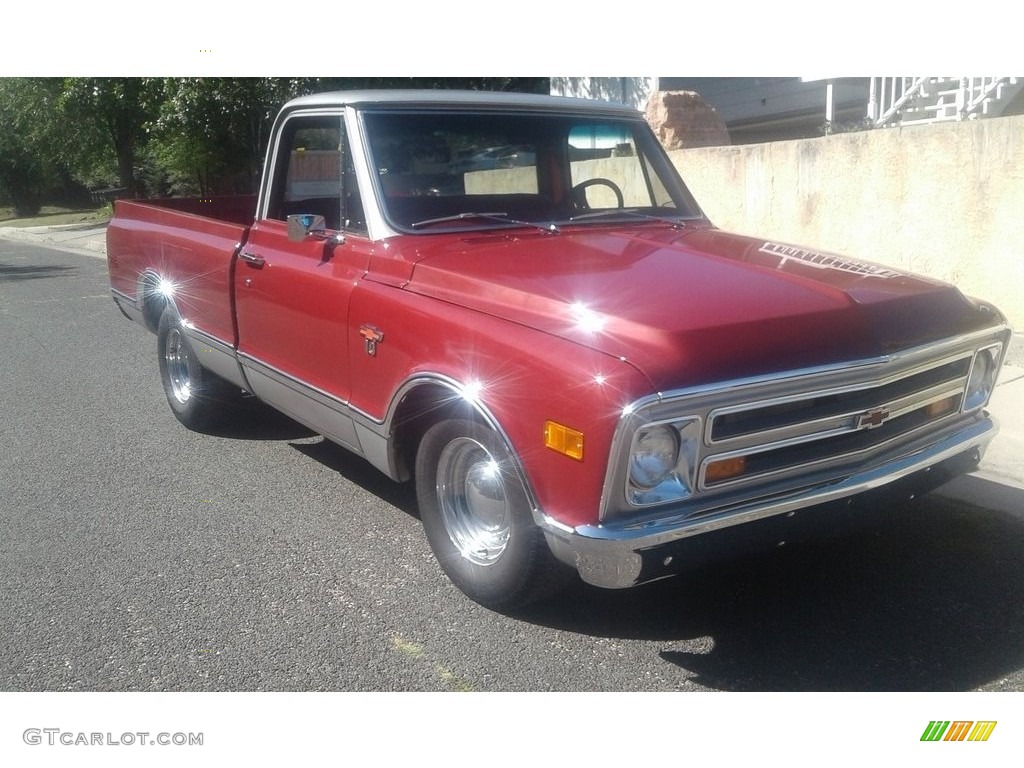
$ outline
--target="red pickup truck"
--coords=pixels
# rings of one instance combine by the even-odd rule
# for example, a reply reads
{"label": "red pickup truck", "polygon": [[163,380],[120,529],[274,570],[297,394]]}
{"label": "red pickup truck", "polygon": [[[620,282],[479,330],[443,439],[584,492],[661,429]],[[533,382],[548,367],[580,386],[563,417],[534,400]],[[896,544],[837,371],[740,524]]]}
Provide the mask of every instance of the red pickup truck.
{"label": "red pickup truck", "polygon": [[704,216],[641,116],[628,107],[528,95],[394,91],[319,94],[288,102],[275,123],[259,194],[254,198],[119,201],[106,238],[112,294],[123,314],[157,333],[160,374],[171,409],[184,425],[200,430],[239,413],[237,399],[250,394],[359,455],[396,481],[415,481],[424,530],[442,568],[466,594],[485,605],[507,609],[547,594],[574,571],[590,584],[617,589],[674,574],[698,552],[723,552],[732,538],[770,537],[808,515],[819,521],[833,508],[921,493],[975,466],[997,428],[985,410],[1010,334],[999,311],[945,284],[832,254],[719,231]]}

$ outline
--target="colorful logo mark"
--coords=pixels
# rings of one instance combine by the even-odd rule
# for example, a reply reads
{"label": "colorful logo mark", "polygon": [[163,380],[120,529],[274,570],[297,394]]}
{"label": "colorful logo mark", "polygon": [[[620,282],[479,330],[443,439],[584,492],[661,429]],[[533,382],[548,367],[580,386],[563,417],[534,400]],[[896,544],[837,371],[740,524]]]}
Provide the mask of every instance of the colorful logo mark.
{"label": "colorful logo mark", "polygon": [[920,741],[987,741],[997,725],[997,721],[931,721],[921,737]]}

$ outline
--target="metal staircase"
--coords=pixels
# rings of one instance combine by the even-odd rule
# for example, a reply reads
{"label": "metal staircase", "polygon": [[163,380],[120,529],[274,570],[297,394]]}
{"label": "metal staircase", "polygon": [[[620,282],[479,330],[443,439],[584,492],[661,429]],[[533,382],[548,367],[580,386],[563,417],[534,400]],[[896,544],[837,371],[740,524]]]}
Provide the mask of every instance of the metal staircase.
{"label": "metal staircase", "polygon": [[962,120],[998,116],[1024,87],[1024,78],[1010,77],[887,77],[870,79],[867,119],[876,127]]}

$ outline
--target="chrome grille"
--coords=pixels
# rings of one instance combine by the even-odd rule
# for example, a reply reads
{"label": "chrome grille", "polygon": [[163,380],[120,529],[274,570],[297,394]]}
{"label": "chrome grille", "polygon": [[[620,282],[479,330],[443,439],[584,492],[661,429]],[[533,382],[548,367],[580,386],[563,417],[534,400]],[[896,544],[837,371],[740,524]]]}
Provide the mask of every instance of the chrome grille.
{"label": "chrome grille", "polygon": [[[667,510],[694,520],[721,515],[760,499],[776,499],[809,488],[828,488],[850,477],[880,471],[962,434],[988,418],[982,409],[988,395],[967,396],[979,350],[992,349],[992,365],[997,372],[1010,333],[1007,326],[999,326],[880,357],[658,392],[625,406],[615,432],[602,500],[602,523],[629,522],[634,525],[657,519]],[[635,435],[658,427],[673,430],[679,437],[677,462],[652,486],[636,482],[631,472]]]}
{"label": "chrome grille", "polygon": [[891,407],[890,418],[908,409],[914,409],[936,397],[941,399],[955,392],[962,392],[969,372],[970,355],[878,386],[864,387],[835,392],[812,393],[769,404],[744,405],[712,412],[707,443],[716,444],[754,435],[769,435],[774,432],[782,433],[796,424],[833,424],[838,426],[859,415],[887,405]]}
{"label": "chrome grille", "polygon": [[[833,389],[818,390],[766,401],[747,402],[711,411],[708,418],[705,439],[707,446],[699,480],[701,489],[716,488],[795,468],[857,455],[959,413],[970,370],[972,354],[966,353],[879,381]],[[745,456],[745,470],[737,475],[719,480],[708,480],[706,468],[715,461]]]}

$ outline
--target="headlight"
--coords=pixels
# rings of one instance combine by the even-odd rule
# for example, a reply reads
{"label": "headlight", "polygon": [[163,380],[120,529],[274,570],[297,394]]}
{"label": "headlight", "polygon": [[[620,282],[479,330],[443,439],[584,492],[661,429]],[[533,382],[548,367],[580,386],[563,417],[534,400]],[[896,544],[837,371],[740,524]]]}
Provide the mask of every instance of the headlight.
{"label": "headlight", "polygon": [[701,423],[699,418],[689,417],[668,422],[641,426],[635,433],[629,457],[627,484],[627,499],[632,506],[644,506],[681,500],[690,496],[692,492],[698,449],[701,437]]}
{"label": "headlight", "polygon": [[976,354],[973,362],[964,397],[963,411],[968,412],[984,406],[987,402],[995,385],[998,372],[998,364],[1003,345],[995,345],[979,350]]}
{"label": "headlight", "polygon": [[665,481],[674,470],[678,459],[678,442],[674,430],[664,424],[641,429],[637,434],[630,462],[630,480],[637,488],[650,489]]}

